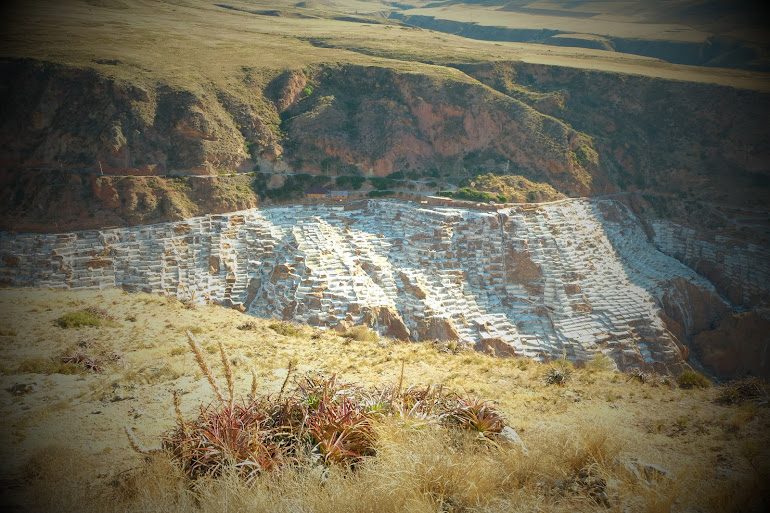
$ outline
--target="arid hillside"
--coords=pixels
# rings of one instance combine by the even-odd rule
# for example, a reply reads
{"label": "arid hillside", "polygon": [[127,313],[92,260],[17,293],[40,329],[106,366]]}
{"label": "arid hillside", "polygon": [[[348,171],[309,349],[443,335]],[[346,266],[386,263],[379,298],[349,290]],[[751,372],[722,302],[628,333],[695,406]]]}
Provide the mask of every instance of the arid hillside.
{"label": "arid hillside", "polygon": [[[400,343],[359,330],[341,334],[255,318],[234,310],[211,306],[186,307],[174,298],[113,290],[69,292],[37,289],[0,289],[0,389],[2,449],[0,503],[17,511],[304,511],[439,511],[598,511],[760,512],[768,500],[768,387],[755,380],[715,387],[695,374],[677,383],[651,373],[629,374],[612,371],[601,357],[578,369],[562,361],[539,365],[529,359],[502,359],[440,343]],[[446,397],[452,389],[471,400],[478,398],[504,416],[511,440],[485,428],[486,435],[469,434],[417,410],[375,420],[369,429],[376,436],[374,452],[352,467],[320,463],[285,464],[280,472],[264,472],[248,484],[240,477],[238,467],[224,467],[223,473],[189,478],[179,460],[169,452],[137,454],[123,428],[129,426],[138,449],[158,449],[162,436],[171,437],[181,415],[191,430],[202,410],[213,412],[223,409],[187,341],[185,331],[191,331],[216,383],[228,397],[226,374],[229,367],[238,404],[252,404],[250,397],[277,396],[286,383],[284,396],[309,401],[309,395],[293,391],[306,375],[370,388],[379,385],[380,411],[395,389],[410,397],[431,384],[440,385]],[[220,361],[220,342],[228,356],[227,367]],[[213,438],[202,447],[221,448]],[[180,400],[175,414],[174,390]]]}
{"label": "arid hillside", "polygon": [[[32,2],[9,7],[2,34],[0,152],[7,213],[20,225],[33,226],[38,212],[26,193],[32,187],[56,204],[58,192],[41,190],[64,180],[73,190],[61,224],[94,226],[89,219],[108,204],[74,188],[93,188],[88,175],[211,175],[249,172],[381,176],[397,173],[438,184],[457,184],[487,173],[518,175],[569,196],[598,195],[627,190],[639,190],[729,205],[758,206],[766,195],[770,142],[763,126],[770,113],[768,77],[762,72],[678,65],[647,57],[592,49],[507,42],[489,42],[425,30],[388,17],[399,7],[377,2],[268,3],[214,4],[190,0],[179,2]],[[226,211],[246,200],[231,201],[226,194],[210,202],[211,211]],[[115,187],[122,208],[131,210],[132,187]],[[170,208],[155,220],[179,219],[191,209]],[[121,223],[137,223],[145,213],[121,213]],[[36,229],[57,229],[44,221]],[[153,186],[168,191],[163,180]]]}

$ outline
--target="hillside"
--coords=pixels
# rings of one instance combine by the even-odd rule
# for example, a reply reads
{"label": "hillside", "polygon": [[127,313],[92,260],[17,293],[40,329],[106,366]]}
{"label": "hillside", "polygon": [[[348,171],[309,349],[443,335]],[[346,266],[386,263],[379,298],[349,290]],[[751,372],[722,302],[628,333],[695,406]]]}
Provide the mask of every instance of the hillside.
{"label": "hillside", "polygon": [[[767,194],[768,142],[764,124],[769,112],[767,74],[749,71],[677,65],[646,57],[580,48],[476,40],[424,30],[387,18],[396,7],[377,2],[271,3],[215,4],[191,0],[176,2],[30,2],[10,7],[3,29],[0,73],[3,77],[0,161],[8,213],[19,224],[31,226],[51,201],[29,202],[31,186],[43,197],[58,201],[56,190],[46,191],[47,184],[63,181],[73,188],[61,224],[72,226],[119,200],[127,213],[118,224],[135,223],[144,215],[131,213],[131,187],[118,187],[117,200],[89,197],[90,175],[211,175],[249,172],[381,176],[398,173],[450,185],[486,173],[519,175],[573,197],[629,190],[662,192],[699,201],[758,205]],[[223,197],[207,208],[220,213],[245,203]],[[180,220],[191,209],[169,208],[154,220]],[[162,196],[173,195],[163,180],[151,186]],[[30,182],[26,171],[36,169],[39,174]],[[49,223],[37,229],[57,229]]]}
{"label": "hillside", "polygon": [[0,435],[0,507],[28,511],[421,511],[430,512],[563,511],[765,511],[770,479],[767,336],[770,327],[770,40],[751,4],[743,1],[306,0],[29,0],[0,7]]}
{"label": "hillside", "polygon": [[[190,310],[173,298],[116,291],[71,292],[4,288],[0,293],[2,436],[4,503],[19,505],[19,511],[217,511],[247,508],[254,511],[368,511],[372,506],[381,511],[434,511],[451,506],[457,511],[519,510],[594,511],[603,503],[612,511],[759,511],[767,498],[768,460],[766,435],[770,422],[767,408],[738,395],[730,395],[725,387],[683,389],[651,379],[645,384],[630,375],[611,371],[598,359],[583,369],[572,369],[565,386],[545,384],[546,372],[562,364],[542,365],[526,359],[502,359],[432,343],[404,344],[388,339],[345,338],[333,332],[259,320],[231,309],[203,305]],[[131,450],[122,426],[129,425],[143,446],[158,447],[160,437],[176,425],[171,391],[181,391],[181,414],[190,419],[215,398],[186,343],[185,330],[192,330],[220,383],[224,384],[224,370],[217,354],[217,342],[223,343],[230,358],[237,396],[248,394],[254,371],[259,394],[276,394],[286,378],[288,361],[296,362],[295,378],[316,371],[365,386],[398,382],[403,362],[402,386],[434,383],[493,400],[524,445],[490,445],[461,437],[448,447],[443,440],[450,433],[405,417],[400,424],[382,424],[377,454],[347,473],[332,465],[324,478],[313,472],[286,471],[279,482],[266,475],[247,487],[233,478],[198,480],[192,487],[168,456],[156,455],[148,460]],[[60,327],[57,318],[86,309],[106,312],[99,326]],[[75,354],[102,359],[103,372],[94,372],[77,363],[62,363],[61,357]],[[718,403],[721,396],[745,403]],[[20,468],[19,478],[7,473]]]}

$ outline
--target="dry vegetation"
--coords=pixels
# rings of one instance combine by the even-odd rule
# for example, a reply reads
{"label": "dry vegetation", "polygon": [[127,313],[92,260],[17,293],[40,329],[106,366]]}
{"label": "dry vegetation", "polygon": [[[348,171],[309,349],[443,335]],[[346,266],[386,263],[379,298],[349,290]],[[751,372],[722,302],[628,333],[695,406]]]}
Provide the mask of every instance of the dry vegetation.
{"label": "dry vegetation", "polygon": [[[212,305],[188,309],[175,299],[116,291],[70,292],[43,290],[0,290],[2,438],[4,502],[43,511],[597,511],[760,511],[766,497],[770,457],[766,436],[770,423],[767,384],[758,380],[707,388],[680,389],[673,381],[643,373],[625,374],[611,370],[611,362],[599,357],[580,369],[561,361],[542,365],[523,359],[500,359],[435,343],[399,343],[374,337],[361,328],[344,335],[251,317]],[[304,441],[285,453],[276,469],[244,473],[242,467],[220,457],[216,472],[191,472],[179,456],[192,446],[169,443],[206,426],[200,419],[227,423],[236,413],[260,416],[278,404],[300,405],[317,435],[282,438]],[[363,414],[366,436],[359,447],[340,445],[357,453],[353,458],[337,457],[328,450],[339,437],[312,418],[329,383],[346,394],[326,393],[333,419]],[[499,435],[500,423],[485,436],[459,428],[446,412],[476,398],[500,415],[521,441]],[[398,394],[439,389],[447,400],[443,410],[398,406]],[[63,328],[56,323],[63,315],[96,307],[115,320],[106,325]],[[75,351],[101,360],[100,369],[58,367],[56,361]],[[218,400],[198,361],[205,361],[223,399]],[[132,450],[123,428],[128,425],[138,449],[152,451],[143,455]],[[187,331],[199,342],[196,353],[188,346]],[[322,433],[331,434],[332,443],[320,444]],[[158,451],[164,438],[170,452]]]}

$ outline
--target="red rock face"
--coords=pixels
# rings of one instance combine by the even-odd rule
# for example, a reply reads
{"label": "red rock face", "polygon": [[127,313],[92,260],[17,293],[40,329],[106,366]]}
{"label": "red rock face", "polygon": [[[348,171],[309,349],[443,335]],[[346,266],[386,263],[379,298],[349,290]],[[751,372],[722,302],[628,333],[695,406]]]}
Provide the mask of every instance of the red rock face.
{"label": "red rock face", "polygon": [[284,125],[294,146],[285,154],[289,162],[301,162],[307,170],[321,171],[318,162],[333,156],[343,165],[355,167],[369,174],[382,175],[401,170],[410,170],[421,173],[438,166],[444,171],[467,169],[488,158],[506,161],[532,176],[549,179],[578,194],[590,193],[589,184],[599,172],[594,158],[578,162],[573,153],[591,144],[588,140],[557,120],[543,115],[520,102],[475,84],[408,74],[398,74],[390,69],[349,67],[322,70],[313,95],[294,104],[285,114],[290,120]]}
{"label": "red rock face", "polygon": [[770,378],[770,366],[769,345],[770,321],[764,313],[754,311],[729,317],[718,329],[702,332],[694,338],[693,344],[697,351],[703,364],[718,375],[723,376],[744,376],[749,375]]}

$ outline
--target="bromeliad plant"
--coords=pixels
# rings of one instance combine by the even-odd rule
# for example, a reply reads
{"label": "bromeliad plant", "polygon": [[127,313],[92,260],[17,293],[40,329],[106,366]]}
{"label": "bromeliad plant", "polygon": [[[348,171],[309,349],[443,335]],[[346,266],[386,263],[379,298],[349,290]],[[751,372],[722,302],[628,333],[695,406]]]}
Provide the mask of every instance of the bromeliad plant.
{"label": "bromeliad plant", "polygon": [[374,424],[386,417],[392,417],[410,425],[443,425],[450,428],[468,429],[478,432],[481,438],[492,439],[505,427],[505,419],[492,405],[477,398],[463,398],[441,386],[413,387],[401,391],[402,376],[398,385],[367,389],[337,380],[336,376],[328,377],[306,375],[299,378],[292,392],[284,393],[295,366],[290,362],[285,383],[277,396],[258,396],[255,373],[249,397],[236,404],[232,372],[224,346],[219,344],[227,385],[227,396],[223,393],[209,366],[195,337],[187,331],[189,343],[199,365],[215,392],[218,400],[202,410],[196,419],[187,422],[182,415],[176,393],[174,402],[178,423],[177,428],[163,439],[163,446],[191,478],[220,474],[227,468],[233,468],[248,483],[264,471],[279,471],[285,464],[344,465],[352,468],[364,458],[375,455],[376,440]]}
{"label": "bromeliad plant", "polygon": [[478,433],[480,437],[490,438],[501,432],[505,426],[505,418],[487,401],[482,400],[477,397],[473,397],[467,396],[466,398],[458,397],[453,407],[444,414],[444,418],[450,423],[465,429],[473,431]]}

